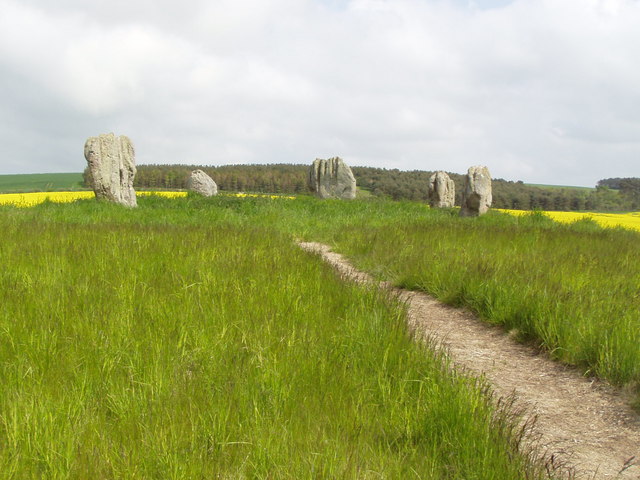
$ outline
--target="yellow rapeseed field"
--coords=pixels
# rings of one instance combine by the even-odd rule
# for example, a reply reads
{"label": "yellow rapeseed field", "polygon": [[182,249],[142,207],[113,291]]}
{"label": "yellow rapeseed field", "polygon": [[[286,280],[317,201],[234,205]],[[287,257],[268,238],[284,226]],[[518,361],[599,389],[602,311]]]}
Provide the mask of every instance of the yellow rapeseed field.
{"label": "yellow rapeseed field", "polygon": [[[576,212],[554,211],[546,211],[541,212],[558,222],[571,223],[586,217],[592,219],[604,227],[622,227],[636,230],[640,230],[640,212],[620,213],[622,214],[606,213]],[[520,210],[511,210],[501,209],[500,211],[515,215],[523,215],[531,212]]]}
{"label": "yellow rapeseed field", "polygon": [[297,197],[293,196],[278,195],[258,194],[250,193],[238,192],[240,193],[230,194],[222,194],[225,195],[229,195],[238,197],[242,198],[251,197],[267,197],[273,199],[283,198],[288,199],[294,199]]}
{"label": "yellow rapeseed field", "polygon": [[[20,207],[30,207],[48,201],[59,203],[71,202],[81,199],[95,198],[93,191],[68,191],[66,192],[44,192],[5,194],[0,194],[0,205],[7,204],[11,204]],[[187,195],[187,192],[181,191],[138,191],[135,195],[140,196],[156,195],[171,198],[183,197]],[[266,197],[274,199],[279,198],[293,199],[296,197],[290,196],[268,195],[242,193],[230,194],[226,193],[222,195],[227,195],[241,197]]]}
{"label": "yellow rapeseed field", "polygon": [[57,203],[72,202],[79,199],[93,198],[95,194],[91,191],[76,191],[72,192],[43,192],[0,194],[0,205],[5,204],[10,204],[22,207],[30,207],[44,202],[48,200]]}

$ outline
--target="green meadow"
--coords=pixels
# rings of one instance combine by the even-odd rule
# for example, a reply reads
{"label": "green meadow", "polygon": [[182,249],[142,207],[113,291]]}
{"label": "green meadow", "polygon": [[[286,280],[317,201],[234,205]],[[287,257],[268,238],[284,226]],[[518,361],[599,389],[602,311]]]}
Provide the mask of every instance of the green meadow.
{"label": "green meadow", "polygon": [[28,174],[0,175],[0,193],[17,193],[41,191],[73,191],[86,189],[83,185],[82,173],[46,173],[42,174]]}
{"label": "green meadow", "polygon": [[489,321],[505,325],[560,359],[622,385],[633,386],[639,378],[637,233],[602,229],[588,222],[563,227],[539,215],[513,217],[496,213],[477,219],[461,219],[449,211],[433,211],[421,204],[368,199],[349,202],[319,200],[188,196],[176,199],[143,196],[134,210],[84,199],[70,204],[45,203],[33,208],[0,207],[0,366],[0,470],[5,478],[349,478],[494,479],[548,478],[545,467],[532,461],[534,453],[523,448],[518,416],[506,403],[496,406],[487,385],[452,369],[446,356],[412,340],[406,328],[404,306],[380,291],[346,282],[320,259],[297,248],[297,240],[320,240],[347,254],[362,268],[402,286],[427,291],[450,303],[468,306]]}
{"label": "green meadow", "polygon": [[537,187],[547,189],[557,190],[557,189],[580,190],[586,190],[591,191],[597,189],[594,187],[576,186],[562,185],[558,185],[536,184],[530,184],[528,183],[524,185],[533,187]]}
{"label": "green meadow", "polygon": [[640,382],[640,266],[638,260],[640,235],[635,231],[600,227],[588,218],[568,225],[557,224],[540,213],[517,218],[494,214],[477,219],[413,221],[387,229],[383,227],[360,228],[356,226],[343,229],[334,239],[336,244],[361,267],[401,287],[427,292],[449,304],[468,308],[490,323],[501,325],[517,337],[548,352],[551,357],[581,368],[586,375],[595,375],[637,393]]}

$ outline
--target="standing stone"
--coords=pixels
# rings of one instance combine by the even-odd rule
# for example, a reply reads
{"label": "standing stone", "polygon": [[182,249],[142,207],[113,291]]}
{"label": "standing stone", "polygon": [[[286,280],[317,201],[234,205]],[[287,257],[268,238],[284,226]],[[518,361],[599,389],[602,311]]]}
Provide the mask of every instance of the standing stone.
{"label": "standing stone", "polygon": [[455,200],[455,184],[445,171],[439,171],[430,176],[428,194],[430,206],[433,208],[450,208],[454,206]]}
{"label": "standing stone", "polygon": [[491,177],[488,168],[484,166],[474,166],[469,168],[465,182],[465,188],[463,193],[462,206],[460,213],[461,216],[477,216],[485,214],[491,206],[492,200],[492,190]]}
{"label": "standing stone", "polygon": [[356,180],[350,168],[338,156],[327,160],[323,159],[316,159],[311,166],[309,172],[308,184],[311,191],[321,198],[355,199],[356,195]]}
{"label": "standing stone", "polygon": [[112,132],[108,134],[102,134],[97,137],[90,137],[86,142],[84,148],[84,155],[88,163],[93,189],[98,200],[105,200],[130,207],[137,207],[136,195],[133,186],[136,170],[134,156],[134,148],[129,138],[125,136],[116,137]]}
{"label": "standing stone", "polygon": [[198,169],[191,172],[191,173],[187,181],[186,188],[190,191],[192,191],[207,197],[217,195],[218,189],[217,185],[211,177],[202,170]]}

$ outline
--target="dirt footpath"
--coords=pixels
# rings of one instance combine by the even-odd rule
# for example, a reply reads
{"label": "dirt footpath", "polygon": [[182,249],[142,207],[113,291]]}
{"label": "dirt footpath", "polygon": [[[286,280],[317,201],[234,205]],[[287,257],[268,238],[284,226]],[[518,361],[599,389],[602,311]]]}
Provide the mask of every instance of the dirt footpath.
{"label": "dirt footpath", "polygon": [[[484,375],[492,386],[497,396],[509,396],[515,392],[517,399],[516,406],[525,408],[529,416],[536,416],[535,431],[536,443],[544,450],[546,458],[553,456],[554,461],[574,468],[576,478],[617,479],[640,479],[640,417],[634,413],[616,390],[597,380],[584,378],[574,369],[560,365],[529,347],[516,343],[501,329],[482,322],[466,311],[444,305],[426,294],[393,289],[408,305],[410,326],[418,337],[433,339],[437,344],[444,345],[456,366],[476,375]],[[315,243],[300,243],[302,249],[319,254],[346,278],[360,282],[375,282],[367,274],[357,271],[341,255],[331,252],[328,246]],[[391,288],[383,282],[382,287]]]}

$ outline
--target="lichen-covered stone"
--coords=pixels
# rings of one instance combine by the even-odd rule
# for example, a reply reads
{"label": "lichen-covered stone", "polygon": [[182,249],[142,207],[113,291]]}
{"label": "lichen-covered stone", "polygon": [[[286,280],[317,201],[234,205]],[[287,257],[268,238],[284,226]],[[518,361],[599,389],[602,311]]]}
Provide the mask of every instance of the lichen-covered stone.
{"label": "lichen-covered stone", "polygon": [[199,169],[191,172],[186,185],[187,189],[207,197],[217,195],[218,189],[216,182],[207,174]]}
{"label": "lichen-covered stone", "polygon": [[450,208],[454,206],[455,202],[455,184],[445,171],[438,171],[431,176],[429,181],[428,192],[429,203],[432,208]]}
{"label": "lichen-covered stone", "polygon": [[356,180],[350,168],[346,165],[342,159],[338,157],[327,159],[316,159],[311,166],[309,172],[308,184],[311,191],[320,198],[354,199],[356,196]]}
{"label": "lichen-covered stone", "polygon": [[137,207],[136,195],[133,184],[136,172],[134,148],[129,138],[125,136],[116,136],[112,133],[102,134],[97,137],[91,137],[85,142],[84,154],[89,166],[92,187],[98,200],[104,200],[130,207]]}
{"label": "lichen-covered stone", "polygon": [[492,180],[487,166],[474,166],[469,168],[465,182],[465,186],[460,214],[462,216],[477,216],[485,214],[491,206],[492,200]]}

